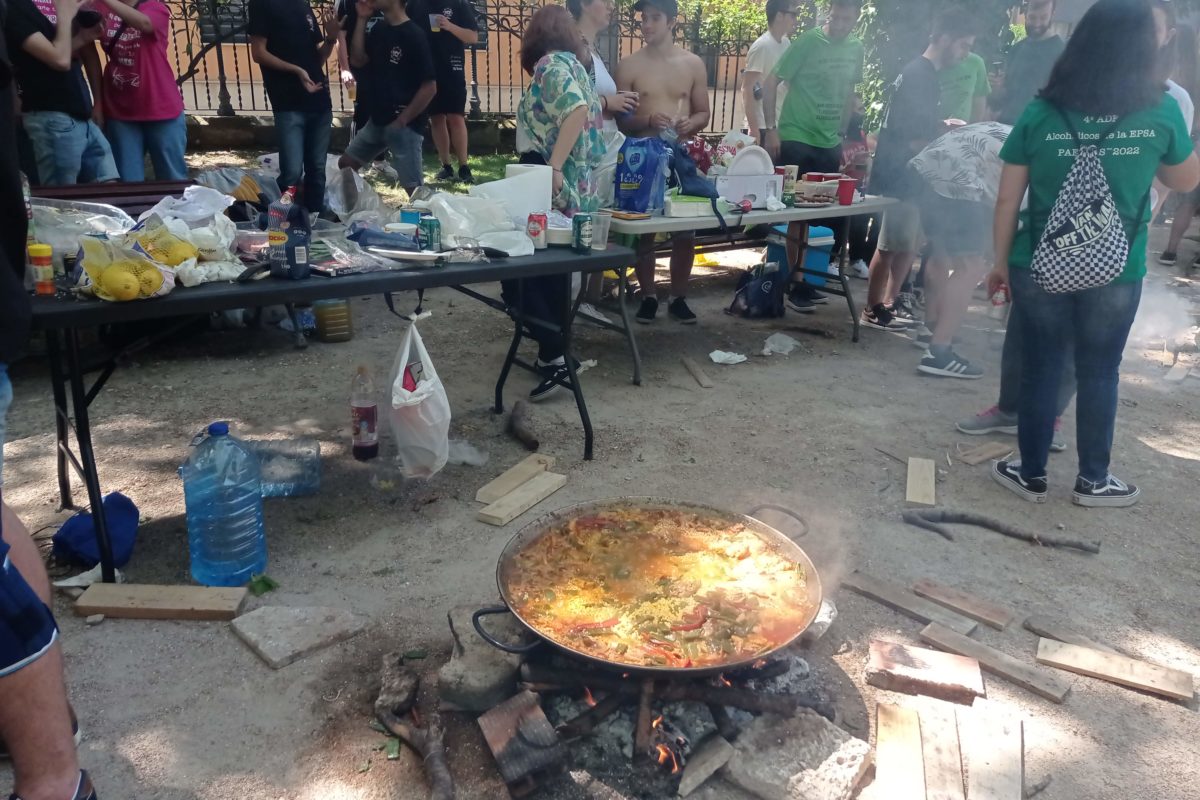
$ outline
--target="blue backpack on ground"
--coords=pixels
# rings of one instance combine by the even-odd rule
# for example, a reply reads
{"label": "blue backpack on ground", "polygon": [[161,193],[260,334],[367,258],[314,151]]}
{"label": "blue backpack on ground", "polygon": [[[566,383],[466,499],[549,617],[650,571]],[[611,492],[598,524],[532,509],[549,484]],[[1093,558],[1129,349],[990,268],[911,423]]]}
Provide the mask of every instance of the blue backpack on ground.
{"label": "blue backpack on ground", "polygon": [[619,151],[615,179],[615,205],[618,210],[635,213],[647,213],[664,208],[669,154],[668,145],[658,137],[627,138]]}
{"label": "blue backpack on ground", "polygon": [[750,319],[783,317],[785,312],[785,292],[790,274],[786,262],[780,263],[771,262],[757,265],[744,273],[740,279],[732,303],[725,313]]}

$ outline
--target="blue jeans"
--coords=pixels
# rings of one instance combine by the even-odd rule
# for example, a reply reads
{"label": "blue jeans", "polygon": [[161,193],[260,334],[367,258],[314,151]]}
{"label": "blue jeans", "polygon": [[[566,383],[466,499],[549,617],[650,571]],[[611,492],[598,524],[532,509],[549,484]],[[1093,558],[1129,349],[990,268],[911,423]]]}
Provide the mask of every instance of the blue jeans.
{"label": "blue jeans", "polygon": [[1118,283],[1068,294],[1050,294],[1036,284],[1029,269],[1010,269],[1010,279],[1016,323],[1021,328],[1022,358],[1021,390],[1018,405],[1018,429],[1022,478],[1043,478],[1053,433],[1062,371],[1067,360],[1074,360],[1077,387],[1076,432],[1080,478],[1102,483],[1108,476],[1118,397],[1119,367],[1129,332],[1137,312],[1142,290],[1142,282]]}
{"label": "blue jeans", "polygon": [[61,112],[38,111],[26,113],[23,118],[23,124],[31,142],[37,167],[39,183],[43,185],[69,185],[79,183],[114,181],[120,178],[108,141],[92,120],[80,120]]}
{"label": "blue jeans", "polygon": [[318,212],[324,209],[326,178],[325,168],[332,130],[332,110],[315,112],[275,111],[274,117],[279,144],[279,157],[280,175],[278,180],[281,191],[293,186],[302,186],[303,205],[309,212]]}
{"label": "blue jeans", "polygon": [[145,156],[149,154],[156,180],[184,180],[188,177],[185,159],[187,136],[185,115],[181,113],[176,119],[157,121],[127,121],[110,119],[106,121],[106,131],[121,180],[128,182],[145,181]]}
{"label": "blue jeans", "polygon": [[7,366],[0,362],[0,491],[3,487],[4,448],[6,439],[6,419],[8,410],[11,405],[13,398],[12,386],[7,371]]}
{"label": "blue jeans", "polygon": [[[997,406],[1002,413],[1009,414],[1017,414],[1021,384],[1024,334],[1022,326],[1018,322],[1018,307],[1014,304],[1011,309],[1002,351],[1000,379],[1000,390]],[[1074,359],[1065,359],[1063,365],[1056,404],[1057,418],[1063,415],[1075,393],[1076,380]]]}
{"label": "blue jeans", "polygon": [[423,162],[422,157],[423,135],[409,127],[398,128],[392,125],[382,126],[372,121],[359,129],[346,151],[346,155],[363,165],[370,165],[384,150],[391,150],[391,164],[397,173],[399,185],[409,193],[423,184]]}

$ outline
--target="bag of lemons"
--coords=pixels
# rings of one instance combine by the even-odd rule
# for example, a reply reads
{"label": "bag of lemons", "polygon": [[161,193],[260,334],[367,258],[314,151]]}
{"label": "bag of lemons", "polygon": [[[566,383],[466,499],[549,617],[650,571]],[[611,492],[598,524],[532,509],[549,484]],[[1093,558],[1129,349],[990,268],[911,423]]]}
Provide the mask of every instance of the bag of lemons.
{"label": "bag of lemons", "polygon": [[154,263],[137,251],[117,246],[109,241],[94,237],[84,237],[81,241],[80,265],[83,271],[82,286],[101,299],[111,301],[125,301],[162,296],[171,291],[175,283],[175,270]]}
{"label": "bag of lemons", "polygon": [[176,267],[184,262],[198,257],[199,252],[195,245],[182,239],[170,232],[161,218],[156,215],[151,215],[127,234],[124,239],[125,243],[143,254],[152,261],[172,267]]}

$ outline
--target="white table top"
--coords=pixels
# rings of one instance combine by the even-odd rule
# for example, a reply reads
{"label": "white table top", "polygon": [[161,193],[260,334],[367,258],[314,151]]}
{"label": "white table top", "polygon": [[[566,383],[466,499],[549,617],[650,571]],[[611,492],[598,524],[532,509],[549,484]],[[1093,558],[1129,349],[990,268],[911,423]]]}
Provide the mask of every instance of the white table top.
{"label": "white table top", "polygon": [[[846,206],[836,204],[817,208],[788,208],[776,212],[760,210],[747,213],[729,212],[722,215],[731,229],[760,224],[776,224],[797,221],[811,221],[876,213],[899,201],[895,199],[868,195],[862,202]],[[676,218],[657,216],[641,220],[624,220],[613,218],[610,229],[612,233],[627,234],[653,234],[703,230],[720,227],[716,215],[709,214],[705,216]]]}

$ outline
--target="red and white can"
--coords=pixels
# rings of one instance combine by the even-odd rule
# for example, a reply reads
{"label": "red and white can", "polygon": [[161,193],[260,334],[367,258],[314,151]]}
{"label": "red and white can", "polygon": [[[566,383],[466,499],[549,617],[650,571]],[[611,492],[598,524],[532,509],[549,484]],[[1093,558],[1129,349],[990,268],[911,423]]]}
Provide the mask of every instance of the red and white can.
{"label": "red and white can", "polygon": [[991,296],[991,307],[988,313],[992,319],[1002,320],[1006,317],[1010,300],[1009,290],[1006,284],[1000,284]]}
{"label": "red and white can", "polygon": [[546,213],[539,213],[535,212],[530,214],[527,221],[527,234],[533,242],[535,249],[545,249],[548,243],[547,238],[548,216]]}

